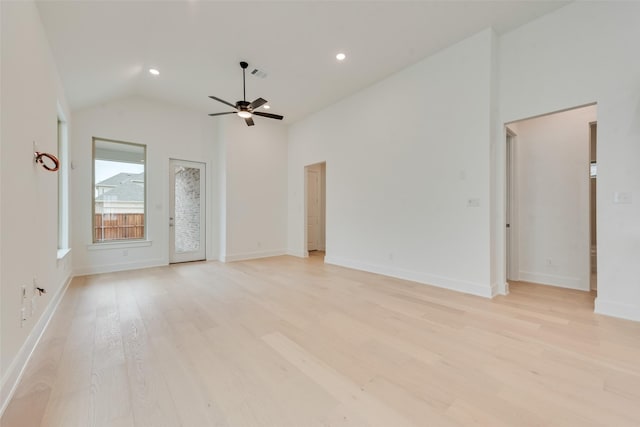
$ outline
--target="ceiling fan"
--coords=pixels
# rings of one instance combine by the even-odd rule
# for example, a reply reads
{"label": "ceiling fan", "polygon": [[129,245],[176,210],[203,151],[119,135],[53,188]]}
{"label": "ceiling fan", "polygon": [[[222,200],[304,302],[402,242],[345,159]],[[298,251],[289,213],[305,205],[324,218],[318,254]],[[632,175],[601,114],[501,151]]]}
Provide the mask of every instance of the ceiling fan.
{"label": "ceiling fan", "polygon": [[247,62],[241,61],[240,66],[243,71],[243,100],[237,101],[235,105],[214,96],[208,96],[211,98],[236,109],[235,111],[209,114],[209,116],[217,116],[231,114],[237,114],[239,117],[243,118],[248,126],[253,126],[254,124],[252,117],[254,115],[273,119],[282,120],[283,116],[275,114],[266,113],[259,111],[255,111],[255,110],[268,102],[264,98],[258,98],[250,103],[246,99],[245,71],[248,66]]}

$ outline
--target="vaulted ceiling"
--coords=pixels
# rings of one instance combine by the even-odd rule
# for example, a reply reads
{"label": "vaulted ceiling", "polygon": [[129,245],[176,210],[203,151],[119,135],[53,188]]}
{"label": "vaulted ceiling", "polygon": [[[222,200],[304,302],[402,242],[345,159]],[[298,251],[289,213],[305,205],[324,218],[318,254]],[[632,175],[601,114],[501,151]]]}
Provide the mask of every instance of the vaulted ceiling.
{"label": "vaulted ceiling", "polygon": [[[492,27],[501,34],[565,5],[566,1],[294,1],[189,1],[41,1],[38,7],[72,110],[135,94],[166,101],[208,113],[228,111],[227,107],[208,98],[210,94],[234,102],[242,98],[242,76],[239,61],[249,61],[249,71],[257,68],[267,73],[267,78],[247,76],[247,100],[253,100],[259,96],[268,100],[272,107],[270,111],[285,115],[285,122],[292,123],[485,28]],[[338,52],[344,52],[348,57],[341,63],[334,58]],[[158,77],[147,72],[151,66],[161,71]],[[380,108],[402,108],[381,103]]]}

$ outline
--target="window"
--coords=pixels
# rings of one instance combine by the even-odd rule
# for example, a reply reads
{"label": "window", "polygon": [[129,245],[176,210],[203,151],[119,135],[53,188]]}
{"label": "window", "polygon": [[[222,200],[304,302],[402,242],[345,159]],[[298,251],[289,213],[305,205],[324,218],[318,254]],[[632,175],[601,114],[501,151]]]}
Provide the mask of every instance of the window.
{"label": "window", "polygon": [[61,113],[58,113],[58,156],[60,163],[60,167],[58,171],[58,258],[62,257],[68,252],[69,244],[69,220],[68,161],[68,148],[67,125]]}
{"label": "window", "polygon": [[100,243],[114,241],[140,240],[146,238],[146,213],[145,202],[146,198],[145,175],[146,145],[95,138],[93,139],[93,243]]}

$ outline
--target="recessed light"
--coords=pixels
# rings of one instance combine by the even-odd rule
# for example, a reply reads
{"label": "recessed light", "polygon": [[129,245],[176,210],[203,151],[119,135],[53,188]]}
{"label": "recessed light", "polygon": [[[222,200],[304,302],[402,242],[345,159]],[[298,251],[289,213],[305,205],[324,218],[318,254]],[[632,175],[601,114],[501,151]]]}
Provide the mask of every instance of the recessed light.
{"label": "recessed light", "polygon": [[150,68],[149,71],[150,74],[155,75],[156,75],[156,76],[160,74],[159,70],[158,70],[154,68]]}
{"label": "recessed light", "polygon": [[266,104],[262,107],[265,109],[270,109],[271,107],[267,104]]}
{"label": "recessed light", "polygon": [[336,59],[339,61],[343,61],[346,57],[347,56],[343,53],[339,53],[336,55]]}

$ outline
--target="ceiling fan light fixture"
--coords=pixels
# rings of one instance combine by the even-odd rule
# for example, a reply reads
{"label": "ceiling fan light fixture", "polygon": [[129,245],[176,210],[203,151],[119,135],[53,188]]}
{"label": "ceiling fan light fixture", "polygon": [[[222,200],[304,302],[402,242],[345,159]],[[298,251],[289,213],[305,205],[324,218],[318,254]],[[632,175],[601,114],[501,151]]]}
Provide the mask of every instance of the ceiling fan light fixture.
{"label": "ceiling fan light fixture", "polygon": [[269,108],[266,104],[268,101],[260,97],[251,102],[246,100],[246,92],[245,71],[248,66],[247,62],[241,61],[240,65],[242,69],[243,79],[243,99],[233,104],[220,98],[213,96],[208,97],[212,99],[234,108],[234,111],[230,111],[218,113],[212,113],[208,116],[218,116],[232,114],[237,114],[239,117],[244,119],[247,126],[254,126],[254,121],[252,117],[255,116],[278,120],[283,120],[284,116],[275,114],[268,113],[256,110],[263,106],[267,109]]}

